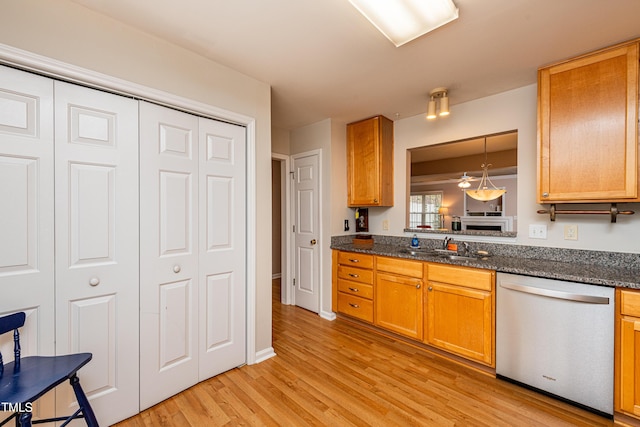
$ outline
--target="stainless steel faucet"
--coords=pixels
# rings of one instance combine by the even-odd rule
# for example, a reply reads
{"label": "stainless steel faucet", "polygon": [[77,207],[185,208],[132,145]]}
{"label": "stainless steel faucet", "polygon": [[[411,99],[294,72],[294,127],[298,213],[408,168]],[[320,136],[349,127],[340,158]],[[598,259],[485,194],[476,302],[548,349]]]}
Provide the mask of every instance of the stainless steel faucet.
{"label": "stainless steel faucet", "polygon": [[463,251],[463,255],[465,256],[469,256],[470,250],[469,244],[466,242],[462,242]]}
{"label": "stainless steel faucet", "polygon": [[447,250],[449,242],[453,239],[447,236],[444,238],[443,245],[443,249]]}

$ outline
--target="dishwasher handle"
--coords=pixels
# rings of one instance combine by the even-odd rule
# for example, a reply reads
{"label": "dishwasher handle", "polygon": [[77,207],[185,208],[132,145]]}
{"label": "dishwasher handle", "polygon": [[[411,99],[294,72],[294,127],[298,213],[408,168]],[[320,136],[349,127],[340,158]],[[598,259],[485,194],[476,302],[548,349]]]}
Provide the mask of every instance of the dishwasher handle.
{"label": "dishwasher handle", "polygon": [[554,290],[511,283],[501,283],[499,286],[503,288],[519,292],[537,295],[564,300],[588,303],[593,304],[609,304],[609,297],[604,297],[591,295],[577,294]]}

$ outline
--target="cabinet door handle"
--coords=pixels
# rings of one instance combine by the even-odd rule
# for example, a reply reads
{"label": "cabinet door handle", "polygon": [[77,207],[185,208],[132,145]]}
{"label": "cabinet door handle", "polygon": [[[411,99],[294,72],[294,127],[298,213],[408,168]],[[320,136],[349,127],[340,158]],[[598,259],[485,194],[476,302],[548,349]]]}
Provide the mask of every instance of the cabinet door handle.
{"label": "cabinet door handle", "polygon": [[92,277],[89,282],[90,285],[95,287],[96,286],[100,284],[100,279],[97,277]]}
{"label": "cabinet door handle", "polygon": [[354,278],[358,278],[359,276],[360,275],[356,274],[349,273],[348,275]]}
{"label": "cabinet door handle", "polygon": [[420,289],[421,288],[421,284],[419,283],[417,284],[416,285],[416,289]]}
{"label": "cabinet door handle", "polygon": [[172,269],[174,273],[179,273],[181,270],[181,266],[179,265],[174,265]]}
{"label": "cabinet door handle", "polygon": [[349,259],[350,262],[354,263],[358,263],[361,261],[358,259]]}
{"label": "cabinet door handle", "polygon": [[378,199],[376,199],[378,198],[374,199],[374,203],[378,203]]}
{"label": "cabinet door handle", "polygon": [[543,194],[542,192],[542,197],[549,197],[549,193],[548,192],[544,192]]}
{"label": "cabinet door handle", "polygon": [[351,303],[349,303],[350,306],[354,308],[359,308],[361,307],[357,304]]}
{"label": "cabinet door handle", "polygon": [[428,291],[432,291],[433,289],[430,285],[428,288]]}
{"label": "cabinet door handle", "polygon": [[359,292],[359,289],[357,288],[349,287],[349,290],[353,292]]}

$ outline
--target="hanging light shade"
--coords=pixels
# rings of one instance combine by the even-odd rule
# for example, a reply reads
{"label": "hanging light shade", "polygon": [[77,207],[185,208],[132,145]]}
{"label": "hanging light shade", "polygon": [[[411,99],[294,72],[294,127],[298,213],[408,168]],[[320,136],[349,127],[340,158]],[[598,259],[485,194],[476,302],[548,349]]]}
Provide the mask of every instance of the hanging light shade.
{"label": "hanging light shade", "polygon": [[489,177],[488,170],[490,164],[488,164],[487,160],[486,137],[484,140],[484,154],[485,158],[484,162],[481,166],[483,170],[483,174],[477,189],[473,190],[466,190],[467,195],[477,200],[485,202],[499,198],[506,192],[506,190],[497,188],[492,182]]}

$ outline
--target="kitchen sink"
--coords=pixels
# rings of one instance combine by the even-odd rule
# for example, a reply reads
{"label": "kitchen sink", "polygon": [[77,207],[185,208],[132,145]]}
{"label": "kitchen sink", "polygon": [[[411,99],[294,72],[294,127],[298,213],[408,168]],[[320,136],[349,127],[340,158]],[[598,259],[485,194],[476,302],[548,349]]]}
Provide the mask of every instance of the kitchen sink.
{"label": "kitchen sink", "polygon": [[477,260],[481,258],[479,258],[474,256],[454,255],[445,255],[443,256],[441,255],[442,258],[444,258],[452,260]]}

